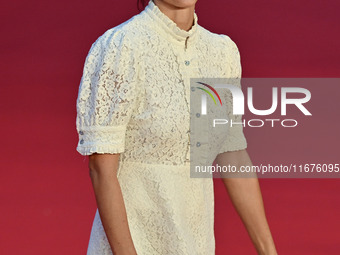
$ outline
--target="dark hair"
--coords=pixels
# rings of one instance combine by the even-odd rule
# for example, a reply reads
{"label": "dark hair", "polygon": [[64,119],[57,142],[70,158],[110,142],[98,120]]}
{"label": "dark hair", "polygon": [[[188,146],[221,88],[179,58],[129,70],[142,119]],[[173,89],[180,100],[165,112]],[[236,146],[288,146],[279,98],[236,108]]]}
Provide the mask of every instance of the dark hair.
{"label": "dark hair", "polygon": [[[137,0],[137,9],[140,11],[144,9],[147,4],[149,0]],[[140,8],[141,7],[143,8]]]}

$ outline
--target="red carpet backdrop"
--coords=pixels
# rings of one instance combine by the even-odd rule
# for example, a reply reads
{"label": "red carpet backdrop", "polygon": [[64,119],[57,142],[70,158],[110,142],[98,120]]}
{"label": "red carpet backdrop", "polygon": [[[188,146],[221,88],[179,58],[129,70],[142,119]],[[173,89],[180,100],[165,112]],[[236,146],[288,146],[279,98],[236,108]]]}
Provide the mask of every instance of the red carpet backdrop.
{"label": "red carpet backdrop", "polygon": [[[9,255],[25,254],[30,255],[66,255],[85,254],[96,206],[88,171],[87,159],[75,151],[78,140],[75,125],[77,92],[86,55],[91,45],[101,34],[138,13],[135,0],[92,0],[26,1],[2,1],[1,42],[1,64],[0,109],[1,123],[0,254]],[[198,0],[196,11],[198,15],[198,23],[213,32],[227,34],[236,42],[240,50],[244,77],[340,77],[340,21],[339,16],[340,2],[336,0],[285,0],[241,0],[237,1],[215,0]],[[280,255],[337,255],[340,249],[340,220],[340,179],[260,179],[268,221]],[[339,163],[339,104],[340,86],[330,88],[330,92],[314,93],[311,99],[323,96],[328,99],[324,104],[312,106],[317,116],[309,127],[282,132],[278,129],[269,133],[262,129],[244,128],[248,142],[248,151],[254,164],[264,162]],[[216,203],[216,220],[215,227],[217,255],[251,255],[256,253],[246,232],[231,203],[220,179],[215,179]]]}

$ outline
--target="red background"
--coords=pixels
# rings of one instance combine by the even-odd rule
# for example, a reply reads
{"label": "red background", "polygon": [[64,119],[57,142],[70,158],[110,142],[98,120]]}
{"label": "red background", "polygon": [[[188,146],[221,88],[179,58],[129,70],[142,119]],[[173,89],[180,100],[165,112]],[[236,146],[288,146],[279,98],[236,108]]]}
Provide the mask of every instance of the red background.
{"label": "red background", "polygon": [[[135,1],[92,0],[26,1],[3,1],[2,8],[0,53],[1,57],[1,136],[0,237],[0,254],[85,254],[96,206],[86,161],[75,149],[78,139],[75,127],[76,99],[84,61],[90,46],[99,35],[138,13]],[[199,0],[196,9],[199,24],[214,32],[227,34],[236,42],[241,53],[244,77],[340,77],[340,21],[338,15],[340,2],[335,0],[285,0],[241,0],[237,1],[213,0],[205,1]],[[339,254],[340,222],[338,218],[340,212],[339,179],[260,179],[268,220],[280,255]],[[248,152],[255,163],[273,157],[288,162],[293,159],[306,163],[314,158],[304,151],[311,147],[319,148],[316,153],[327,150],[328,160],[338,160],[339,152],[337,145],[339,141],[338,129],[331,125],[330,121],[336,121],[334,113],[325,111],[324,124],[308,128],[305,133],[299,132],[299,137],[306,134],[307,138],[294,145],[297,135],[291,132],[278,137],[269,137],[262,131],[245,129],[249,145]],[[233,208],[220,180],[216,180],[216,233],[217,255],[228,254],[256,254],[241,222]],[[339,86],[331,96],[339,95]],[[273,139],[278,143],[273,147]]]}

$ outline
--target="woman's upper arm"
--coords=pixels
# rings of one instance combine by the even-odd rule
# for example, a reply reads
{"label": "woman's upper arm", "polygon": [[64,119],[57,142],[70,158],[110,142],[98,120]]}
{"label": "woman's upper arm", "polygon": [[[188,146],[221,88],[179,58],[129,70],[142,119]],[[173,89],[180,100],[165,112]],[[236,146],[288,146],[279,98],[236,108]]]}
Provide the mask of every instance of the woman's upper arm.
{"label": "woman's upper arm", "polygon": [[103,153],[105,154],[94,153],[90,155],[89,156],[89,164],[90,176],[94,172],[105,174],[109,174],[109,175],[113,174],[113,176],[116,176],[117,174],[118,167],[120,154],[119,153],[113,154]]}
{"label": "woman's upper arm", "polygon": [[[243,132],[243,120],[242,115],[233,115],[233,99],[230,92],[226,90],[226,91],[223,95],[227,104],[229,109],[228,111],[229,127],[227,139],[224,142],[219,152],[220,153],[232,151],[236,151],[243,150],[247,148],[247,141]],[[228,64],[232,73],[228,74],[231,83],[240,88],[241,88],[241,82],[242,70],[240,54],[238,48],[236,44],[230,37],[226,36],[225,41],[226,50],[228,53]],[[230,128],[230,122],[235,123]]]}
{"label": "woman's upper arm", "polygon": [[136,84],[137,74],[136,61],[129,41],[121,31],[117,31],[110,29],[101,36],[92,44],[85,61],[82,78],[80,82],[77,101],[76,105],[77,109],[76,126],[79,138],[77,150],[81,155],[92,155],[93,153],[104,154],[115,154],[124,152],[125,148],[125,134],[127,125],[129,121],[136,102],[137,92]]}

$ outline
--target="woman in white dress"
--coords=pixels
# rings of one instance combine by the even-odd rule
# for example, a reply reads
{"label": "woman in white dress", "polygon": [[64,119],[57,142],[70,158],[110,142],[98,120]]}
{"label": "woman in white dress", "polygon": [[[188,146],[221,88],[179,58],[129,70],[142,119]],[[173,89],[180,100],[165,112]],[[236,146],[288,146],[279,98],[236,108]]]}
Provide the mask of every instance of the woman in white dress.
{"label": "woman in white dress", "polygon": [[[213,33],[200,26],[194,9],[197,0],[156,0],[148,2],[144,10],[127,21],[106,31],[92,45],[85,62],[77,100],[77,117],[76,122],[79,139],[77,150],[81,155],[89,156],[89,169],[98,208],[94,219],[87,252],[88,255],[171,255],[215,255],[213,178],[190,178],[190,148],[195,145],[197,149],[210,153],[203,153],[203,159],[207,165],[212,164],[215,157],[217,164],[252,165],[246,151],[247,143],[242,131],[242,126],[230,128],[224,139],[214,144],[214,148],[205,140],[189,144],[190,122],[190,92],[195,89],[190,87],[190,78],[241,77],[241,69],[239,52],[235,44],[228,36]],[[224,178],[223,180],[235,207],[244,223],[259,254],[277,254],[266,219],[257,178]]]}

